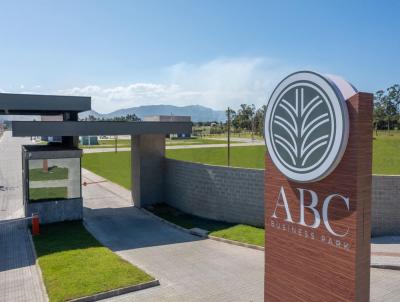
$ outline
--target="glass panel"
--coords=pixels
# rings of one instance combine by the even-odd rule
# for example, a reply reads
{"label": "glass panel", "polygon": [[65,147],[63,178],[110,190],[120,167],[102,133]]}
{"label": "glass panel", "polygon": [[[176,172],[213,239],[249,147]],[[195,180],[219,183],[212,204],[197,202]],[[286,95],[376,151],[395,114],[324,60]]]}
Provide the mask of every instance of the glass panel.
{"label": "glass panel", "polygon": [[61,159],[51,159],[29,160],[29,171],[28,175],[29,183],[29,201],[32,202],[50,200],[56,200],[76,198],[81,198],[80,158],[63,158]]}

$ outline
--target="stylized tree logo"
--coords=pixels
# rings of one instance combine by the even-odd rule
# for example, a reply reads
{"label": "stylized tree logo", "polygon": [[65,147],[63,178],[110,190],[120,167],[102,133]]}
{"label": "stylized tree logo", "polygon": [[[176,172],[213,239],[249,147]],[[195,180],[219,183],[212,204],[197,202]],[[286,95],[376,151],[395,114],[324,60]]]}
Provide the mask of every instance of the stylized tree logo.
{"label": "stylized tree logo", "polygon": [[330,139],[332,136],[333,120],[332,111],[326,97],[310,85],[297,85],[286,91],[275,104],[271,121],[271,138],[274,146],[283,164],[289,168],[296,171],[306,171],[313,168],[324,155],[329,147]]}
{"label": "stylized tree logo", "polygon": [[292,74],[283,79],[273,91],[266,107],[264,131],[267,149],[270,158],[281,173],[291,180],[302,182],[310,182],[319,180],[326,176],[336,167],[344,153],[347,144],[349,128],[347,105],[340,91],[334,82],[328,77],[309,71],[300,71]]}

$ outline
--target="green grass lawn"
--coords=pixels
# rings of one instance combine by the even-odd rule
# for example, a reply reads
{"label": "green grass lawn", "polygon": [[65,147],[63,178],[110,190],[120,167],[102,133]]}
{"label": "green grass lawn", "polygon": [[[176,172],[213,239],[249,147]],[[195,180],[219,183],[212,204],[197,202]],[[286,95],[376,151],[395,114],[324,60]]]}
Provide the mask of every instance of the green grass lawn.
{"label": "green grass lawn", "polygon": [[30,169],[29,172],[29,180],[32,181],[38,181],[57,180],[68,179],[68,168],[54,166],[48,168],[48,172],[44,172],[42,168]]}
{"label": "green grass lawn", "polygon": [[[110,145],[110,144],[114,145],[115,143],[115,139],[101,140],[102,139],[98,140],[99,145]],[[129,139],[117,139],[117,144],[129,145],[131,144],[131,140]]]}
{"label": "green grass lawn", "polygon": [[[130,173],[131,161],[131,152],[116,152],[98,153],[84,154],[82,161],[82,167],[92,171],[97,174],[128,189],[131,189],[131,177]],[[198,149],[166,150],[166,157],[189,161],[218,165],[227,165],[227,152],[226,148],[202,148]],[[231,158],[232,166],[264,169],[264,153],[265,147],[261,146],[235,147],[231,149]]]}
{"label": "green grass lawn", "polygon": [[45,187],[43,188],[29,188],[29,198],[30,202],[44,201],[48,200],[65,199],[67,198],[67,187]]}
{"label": "green grass lawn", "polygon": [[92,171],[97,174],[128,189],[132,188],[131,187],[131,177],[130,173],[131,161],[131,152],[109,152],[105,153],[100,153],[84,154],[82,161],[82,167]]}
{"label": "green grass lawn", "polygon": [[81,222],[75,221],[47,225],[41,226],[41,235],[33,237],[40,267],[42,271],[45,285],[51,302],[60,301],[65,301],[102,292],[155,280],[143,271],[127,262],[99,243],[84,227]]}
{"label": "green grass lawn", "polygon": [[[166,145],[169,146],[191,145],[208,144],[223,144],[227,142],[225,137],[225,140],[222,136],[221,139],[216,140],[210,139],[195,138],[173,139],[166,139]],[[115,148],[115,140],[99,140],[99,145],[80,145],[80,148]],[[126,148],[131,146],[131,141],[126,139],[118,140],[117,145],[118,148]],[[236,143],[241,143],[239,142],[233,142]]]}
{"label": "green grass lawn", "polygon": [[[227,165],[228,161],[227,156],[227,148],[204,148],[199,149],[188,149],[166,150],[166,157],[186,161],[216,165]],[[243,147],[231,147],[231,166],[238,167],[253,168],[264,169],[265,146],[245,146]]]}
{"label": "green grass lawn", "polygon": [[189,145],[209,144],[223,144],[227,143],[227,140],[221,137],[222,138],[217,140],[213,139],[196,138],[184,139],[167,139],[166,141],[166,145],[169,146]]}
{"label": "green grass lawn", "polygon": [[[231,137],[238,138],[252,138],[251,132],[250,134],[249,132],[243,133],[236,133],[232,132],[231,135]],[[224,134],[211,134],[204,137],[208,138],[206,137],[221,138],[227,138],[227,133],[222,133]],[[264,137],[260,135],[255,134],[254,133],[253,138],[260,140],[264,140]]]}
{"label": "green grass lawn", "polygon": [[264,229],[252,226],[239,224],[235,224],[207,219],[188,214],[169,206],[165,204],[157,204],[148,208],[153,213],[162,218],[187,229],[196,228],[200,228],[209,231],[209,235],[255,245],[264,246]]}
{"label": "green grass lawn", "polygon": [[[88,149],[90,149],[95,148],[93,149],[100,148],[105,148],[114,149],[115,147],[115,145],[79,145],[79,148]],[[120,148],[129,148],[132,146],[129,144],[118,144],[117,146],[118,150]]]}
{"label": "green grass lawn", "polygon": [[373,145],[373,174],[400,175],[400,135],[387,135],[381,132],[378,136],[374,136]]}
{"label": "green grass lawn", "polygon": [[223,238],[259,246],[265,246],[265,232],[264,228],[262,228],[241,224],[239,224],[222,230],[211,232],[210,235],[217,237]]}
{"label": "green grass lawn", "polygon": [[[104,153],[84,154],[82,162],[83,167],[88,169],[106,178],[123,186],[130,190],[130,152],[110,152]],[[373,174],[400,174],[400,136],[396,135],[392,136],[384,135],[378,135],[373,142]],[[227,148],[202,148],[198,149],[188,149],[166,150],[166,157],[174,159],[216,165],[227,165]],[[235,147],[231,148],[231,166],[237,167],[254,168],[264,169],[264,164],[265,146],[245,146],[243,147]]]}

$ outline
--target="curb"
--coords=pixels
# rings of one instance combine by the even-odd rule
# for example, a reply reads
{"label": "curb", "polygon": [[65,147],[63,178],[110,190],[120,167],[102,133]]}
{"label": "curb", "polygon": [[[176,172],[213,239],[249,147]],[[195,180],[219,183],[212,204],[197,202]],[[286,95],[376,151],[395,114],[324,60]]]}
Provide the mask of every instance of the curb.
{"label": "curb", "polygon": [[37,255],[35,247],[31,233],[28,228],[27,233],[32,247],[34,258],[35,256],[35,267],[40,278],[40,284],[41,290],[43,297],[44,301],[49,301],[49,298],[43,280],[43,275],[39,264]]}
{"label": "curb", "polygon": [[261,251],[265,251],[265,248],[260,246],[244,243],[232,240],[214,236],[210,235],[208,235],[204,236],[196,232],[194,232],[189,229],[184,228],[169,221],[162,218],[147,210],[143,208],[140,208],[143,212],[169,225],[186,233],[197,236],[202,238],[206,238],[217,241],[233,245],[249,248]]}
{"label": "curb", "polygon": [[372,264],[371,262],[370,267],[373,268],[380,269],[395,270],[399,271],[400,270],[400,266],[396,265],[384,264]]}
{"label": "curb", "polygon": [[67,301],[71,302],[90,302],[97,301],[109,298],[118,296],[136,291],[153,287],[160,285],[159,280],[154,280],[152,281],[135,285],[117,289],[112,290],[93,295],[70,300]]}
{"label": "curb", "polygon": [[257,250],[261,251],[265,251],[265,248],[261,246],[254,245],[233,240],[223,238],[210,235],[208,235],[208,238],[213,240],[222,242],[234,245],[240,246]]}

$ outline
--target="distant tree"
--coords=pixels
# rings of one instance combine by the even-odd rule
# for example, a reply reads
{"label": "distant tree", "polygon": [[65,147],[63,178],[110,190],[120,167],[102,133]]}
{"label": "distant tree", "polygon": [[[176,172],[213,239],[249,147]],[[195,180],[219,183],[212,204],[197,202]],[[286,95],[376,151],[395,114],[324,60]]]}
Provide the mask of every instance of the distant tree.
{"label": "distant tree", "polygon": [[[374,121],[376,129],[385,128],[390,134],[391,128],[394,128],[395,124],[394,122],[398,120],[399,93],[399,89],[398,85],[394,85],[385,91],[381,90],[377,91],[374,96]],[[380,126],[386,123],[385,127]]]}
{"label": "distant tree", "polygon": [[135,115],[137,114],[127,114],[125,118],[126,121],[138,121],[142,120],[140,118]]}
{"label": "distant tree", "polygon": [[239,109],[236,114],[232,122],[235,128],[241,129],[244,130],[252,130],[254,125],[254,120],[253,120],[255,112],[255,108],[254,104],[250,105],[245,104],[241,104]]}
{"label": "distant tree", "polygon": [[254,120],[255,126],[255,132],[260,135],[263,135],[264,131],[264,119],[266,107],[266,105],[264,105],[261,107],[256,111]]}
{"label": "distant tree", "polygon": [[395,121],[398,129],[400,122],[400,86],[399,84],[395,84],[387,89],[388,96],[391,101],[395,107],[395,109],[396,113],[395,114],[396,116]]}
{"label": "distant tree", "polygon": [[380,125],[385,119],[385,112],[384,108],[380,102],[374,102],[373,121],[373,126],[377,136],[378,132],[378,129],[381,128]]}
{"label": "distant tree", "polygon": [[97,118],[93,115],[89,115],[88,118],[89,121],[95,121],[99,119]]}
{"label": "distant tree", "polygon": [[228,107],[228,108],[225,112],[226,116],[225,129],[226,132],[227,130],[227,126],[228,128],[227,122],[228,124],[228,115],[230,115],[231,127],[232,129],[232,125],[234,127],[236,127],[233,123],[234,118],[235,120],[236,113],[232,108]]}

